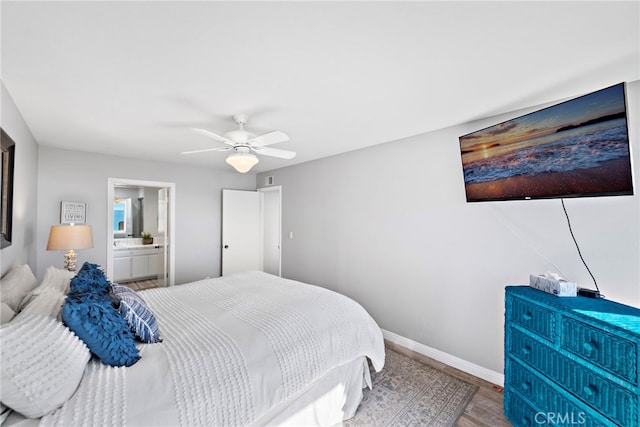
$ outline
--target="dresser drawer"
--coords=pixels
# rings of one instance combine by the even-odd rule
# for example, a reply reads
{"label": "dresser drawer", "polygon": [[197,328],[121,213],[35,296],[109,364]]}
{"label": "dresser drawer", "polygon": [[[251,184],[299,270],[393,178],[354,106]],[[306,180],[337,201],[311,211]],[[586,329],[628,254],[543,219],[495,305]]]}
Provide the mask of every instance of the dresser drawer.
{"label": "dresser drawer", "polygon": [[[508,360],[507,376],[511,387],[539,408],[553,408],[553,413],[549,414],[544,411],[545,417],[553,417],[557,421],[565,421],[569,423],[575,423],[584,426],[591,426],[606,427],[610,425],[604,418],[600,419],[600,417],[579,407],[564,395],[562,391],[549,384],[533,372],[514,360]],[[542,420],[542,415],[537,415],[538,422]]]}
{"label": "dresser drawer", "polygon": [[513,297],[510,301],[508,309],[508,320],[523,327],[524,328],[533,332],[540,336],[553,342],[556,334],[556,322],[554,312],[548,309],[525,300]]}
{"label": "dresser drawer", "polygon": [[613,335],[605,331],[583,323],[574,319],[563,316],[561,322],[562,334],[561,347],[629,382],[638,385],[637,373],[636,369],[637,365],[638,350],[636,344],[621,337]]}
{"label": "dresser drawer", "polygon": [[631,392],[614,384],[569,358],[560,354],[548,346],[514,328],[510,328],[507,333],[511,334],[509,352],[556,383],[579,399],[585,402],[618,425],[625,426],[635,425],[638,415],[637,398]]}
{"label": "dresser drawer", "polygon": [[[540,413],[540,411],[536,410],[526,403],[516,394],[512,392],[505,391],[504,398],[504,406],[505,416],[517,427],[528,427],[541,425],[540,420],[541,419],[536,419],[536,414]],[[538,418],[542,416],[538,415]]]}

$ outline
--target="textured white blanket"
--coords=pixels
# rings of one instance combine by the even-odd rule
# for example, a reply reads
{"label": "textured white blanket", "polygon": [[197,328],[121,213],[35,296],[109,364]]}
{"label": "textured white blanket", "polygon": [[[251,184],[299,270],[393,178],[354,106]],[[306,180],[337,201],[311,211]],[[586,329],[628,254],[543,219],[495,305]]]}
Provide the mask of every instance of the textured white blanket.
{"label": "textured white blanket", "polygon": [[146,291],[141,294],[157,317],[163,339],[163,343],[141,345],[142,359],[130,368],[112,368],[92,361],[76,394],[59,410],[42,420],[45,425],[94,424],[130,425],[237,426],[249,425],[274,407],[282,404],[303,392],[330,371],[364,356],[369,357],[375,369],[380,370],[384,363],[384,346],[381,330],[364,309],[352,300],[326,289],[280,278],[260,272],[249,272],[172,287]]}

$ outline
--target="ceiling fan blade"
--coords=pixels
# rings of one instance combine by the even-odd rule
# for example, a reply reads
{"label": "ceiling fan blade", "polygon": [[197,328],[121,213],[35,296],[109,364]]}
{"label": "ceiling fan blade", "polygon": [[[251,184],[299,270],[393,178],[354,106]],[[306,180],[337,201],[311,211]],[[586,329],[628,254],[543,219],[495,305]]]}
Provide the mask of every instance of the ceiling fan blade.
{"label": "ceiling fan blade", "polygon": [[291,159],[296,156],[296,152],[266,147],[256,148],[252,150],[257,153],[263,155],[281,158],[286,159]]}
{"label": "ceiling fan blade", "polygon": [[205,152],[214,151],[227,151],[231,149],[230,147],[217,147],[215,148],[206,149],[187,151],[179,153],[182,154],[192,154]]}
{"label": "ceiling fan blade", "polygon": [[277,143],[288,141],[289,139],[288,135],[281,131],[274,131],[252,138],[248,142],[253,145],[265,146]]}
{"label": "ceiling fan blade", "polygon": [[222,136],[220,136],[212,132],[205,129],[197,128],[193,128],[191,129],[201,134],[230,145],[234,145],[234,142]]}

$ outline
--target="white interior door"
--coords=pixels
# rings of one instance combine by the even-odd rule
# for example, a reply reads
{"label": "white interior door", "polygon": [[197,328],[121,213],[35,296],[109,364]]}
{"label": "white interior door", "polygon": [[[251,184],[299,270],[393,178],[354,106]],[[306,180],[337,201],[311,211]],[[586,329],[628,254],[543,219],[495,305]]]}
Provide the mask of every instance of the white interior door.
{"label": "white interior door", "polygon": [[262,236],[262,193],[252,191],[226,190],[222,191],[222,276],[244,271],[263,269]]}
{"label": "white interior door", "polygon": [[281,275],[281,186],[273,186],[258,189],[263,195],[263,271],[277,276]]}
{"label": "white interior door", "polygon": [[155,244],[159,245],[157,261],[158,287],[168,286],[169,269],[168,250],[170,243],[168,236],[168,222],[169,188],[160,188],[158,191],[158,214],[157,221],[158,235],[162,241]]}

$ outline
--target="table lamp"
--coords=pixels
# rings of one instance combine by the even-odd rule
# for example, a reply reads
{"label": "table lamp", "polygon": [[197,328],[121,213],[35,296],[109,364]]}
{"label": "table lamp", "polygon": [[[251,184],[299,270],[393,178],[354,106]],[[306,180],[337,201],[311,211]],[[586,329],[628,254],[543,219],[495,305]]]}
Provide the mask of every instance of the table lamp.
{"label": "table lamp", "polygon": [[65,263],[64,268],[72,272],[76,272],[76,267],[77,255],[75,250],[82,249],[93,248],[92,227],[88,225],[77,225],[71,224],[69,225],[57,225],[51,226],[47,247],[47,250],[66,250],[65,257]]}

